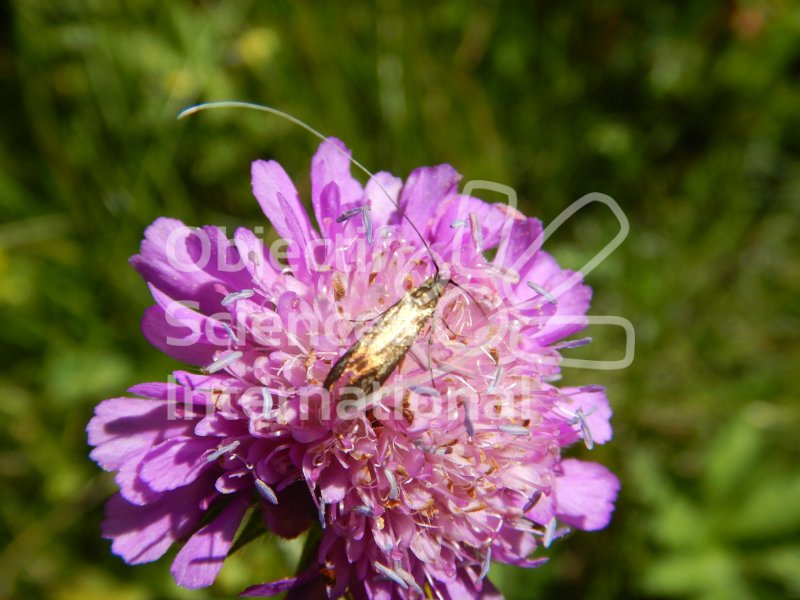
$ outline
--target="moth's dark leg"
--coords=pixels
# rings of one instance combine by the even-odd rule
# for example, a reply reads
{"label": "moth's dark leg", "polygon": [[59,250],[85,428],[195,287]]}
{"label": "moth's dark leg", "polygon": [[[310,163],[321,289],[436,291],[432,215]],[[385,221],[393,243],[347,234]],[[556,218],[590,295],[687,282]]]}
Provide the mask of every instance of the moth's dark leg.
{"label": "moth's dark leg", "polygon": [[428,368],[431,380],[431,387],[435,389],[434,377],[432,367],[432,351],[434,335],[434,323],[435,319],[431,319],[430,324],[430,330],[428,340]]}
{"label": "moth's dark leg", "polygon": [[348,319],[349,322],[354,323],[367,323],[376,319],[383,315],[379,314],[373,317],[354,319]]}
{"label": "moth's dark leg", "polygon": [[[439,318],[447,329],[455,338],[459,339],[465,337],[460,334],[456,333],[449,325],[446,320],[442,317],[439,317]],[[432,328],[433,326],[433,320],[432,322]]]}
{"label": "moth's dark leg", "polygon": [[488,314],[482,304],[463,286],[451,280],[448,280],[447,284],[455,287],[461,290],[465,294],[474,302],[481,312],[483,316],[488,318]]}
{"label": "moth's dark leg", "polygon": [[375,316],[363,318],[355,319],[349,319],[347,320],[353,323],[364,323],[368,322],[373,321],[383,316],[391,307],[382,312],[378,311]]}

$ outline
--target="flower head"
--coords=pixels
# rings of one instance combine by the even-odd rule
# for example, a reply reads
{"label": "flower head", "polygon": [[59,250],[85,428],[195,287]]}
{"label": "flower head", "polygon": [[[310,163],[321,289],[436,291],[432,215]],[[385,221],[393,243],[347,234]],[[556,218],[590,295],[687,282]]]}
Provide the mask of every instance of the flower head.
{"label": "flower head", "polygon": [[[283,242],[269,250],[253,232],[239,228],[231,239],[219,228],[192,229],[173,219],[159,219],[147,229],[140,253],[130,261],[150,286],[156,304],[146,311],[141,328],[150,342],[174,358],[202,368],[202,374],[177,371],[170,382],[136,385],[129,396],[102,401],[88,427],[93,459],[115,475],[120,491],[109,501],[103,531],[115,552],[132,564],[156,560],[175,542],[186,539],[171,568],[176,581],[187,588],[211,585],[248,510],[261,511],[266,528],[287,539],[312,528],[320,530],[314,559],[291,578],[252,587],[244,595],[268,595],[288,590],[307,596],[388,598],[497,596],[486,576],[491,560],[532,568],[545,560],[536,553],[564,531],[556,523],[593,531],[607,525],[618,488],[617,479],[601,465],[561,457],[561,449],[581,439],[589,446],[610,440],[609,407],[602,387],[560,388],[553,385],[560,371],[559,342],[583,328],[591,293],[576,274],[563,269],[541,248],[542,224],[506,206],[490,204],[458,193],[459,175],[448,165],[416,169],[406,181],[378,172],[363,186],[350,175],[349,151],[335,138],[322,143],[311,164],[311,200],[318,227],[313,227],[290,178],[275,161],[256,161],[252,170],[253,193]],[[391,309],[434,281],[437,292],[401,315]],[[359,363],[330,378],[334,366],[358,341]],[[378,382],[363,375],[376,364],[387,372]]]}

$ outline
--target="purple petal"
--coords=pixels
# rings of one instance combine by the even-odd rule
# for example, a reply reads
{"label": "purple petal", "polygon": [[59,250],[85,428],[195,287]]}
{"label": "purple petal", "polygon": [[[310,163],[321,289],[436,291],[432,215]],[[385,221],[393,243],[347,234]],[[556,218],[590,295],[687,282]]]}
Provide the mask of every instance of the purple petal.
{"label": "purple petal", "polygon": [[206,343],[196,342],[190,342],[183,346],[176,346],[167,342],[166,337],[178,340],[189,339],[187,335],[193,336],[185,326],[177,327],[170,324],[164,310],[157,306],[152,306],[146,310],[141,322],[141,326],[144,337],[156,348],[175,359],[190,364],[199,366],[210,364],[213,360],[215,351],[219,348]]}
{"label": "purple petal", "polygon": [[[305,588],[307,583],[321,581],[319,574],[316,570],[312,570],[300,575],[249,587],[240,594],[241,597],[269,597],[284,592]],[[314,597],[310,595],[306,597]]]}
{"label": "purple petal", "polygon": [[[613,435],[610,419],[613,414],[604,390],[595,392],[577,392],[570,396],[571,402],[568,407],[574,412],[580,409],[584,415],[594,443],[603,444],[611,440]],[[576,388],[563,388],[562,392],[566,393],[575,392]]]}
{"label": "purple petal", "polygon": [[569,459],[560,462],[564,473],[556,479],[556,487],[557,517],[562,521],[577,528],[585,530],[596,530],[604,528],[610,520],[620,485],[616,476],[600,464]]}
{"label": "purple petal", "polygon": [[[323,225],[326,219],[336,219],[339,215],[341,206],[346,206],[360,202],[364,193],[361,185],[351,174],[350,151],[343,142],[335,138],[329,138],[320,145],[312,160],[311,175],[311,190],[312,204],[320,229],[326,229]],[[338,189],[336,206],[323,197],[323,190],[331,183],[335,183]]]}
{"label": "purple petal", "polygon": [[474,246],[468,226],[462,229],[452,227],[453,223],[464,220],[469,221],[470,214],[474,214],[481,225],[483,237],[483,250],[492,249],[498,245],[503,234],[507,234],[511,227],[510,218],[506,213],[508,209],[503,205],[497,205],[489,204],[479,199],[461,194],[453,194],[444,200],[436,209],[434,223],[431,228],[431,234],[434,242],[441,247],[441,251],[449,253],[454,239],[459,240],[462,245]]}
{"label": "purple petal", "polygon": [[440,544],[431,535],[415,535],[411,542],[410,548],[414,555],[420,560],[424,562],[432,562],[436,560],[441,550]]}
{"label": "purple petal", "polygon": [[[187,387],[186,385],[163,382],[149,382],[135,385],[128,389],[128,392],[141,397],[167,401],[167,406],[173,409],[167,412],[166,420],[179,422],[200,419],[208,413],[208,407],[212,402],[211,395],[208,390],[226,388],[226,382],[223,378],[215,376],[194,376],[205,381],[204,385]],[[181,371],[175,371],[175,377],[180,377]],[[199,386],[204,389],[192,389]]]}
{"label": "purple petal", "polygon": [[216,518],[193,535],[182,548],[177,555],[172,565],[171,572],[175,580],[179,585],[192,589],[202,588],[211,585],[222,567],[242,518],[248,507],[246,503],[240,499],[234,499]]}
{"label": "purple petal", "polygon": [[152,490],[140,476],[141,461],[148,451],[144,450],[134,455],[133,455],[124,463],[115,477],[115,481],[120,489],[120,493],[124,499],[133,504],[141,506],[151,504],[163,495],[163,492],[159,492]]}
{"label": "purple petal", "polygon": [[279,270],[275,268],[272,257],[264,246],[264,242],[248,229],[239,227],[234,234],[234,243],[253,281],[258,282],[263,289],[270,289],[279,276]]}
{"label": "purple petal", "polygon": [[396,213],[399,200],[399,195],[402,188],[402,180],[387,172],[382,171],[374,174],[366,184],[364,195],[370,206],[374,229],[377,229],[388,224],[391,216]]}
{"label": "purple petal", "polygon": [[196,438],[185,436],[180,436],[165,441],[149,451],[142,461],[141,477],[153,490],[158,491],[170,490],[184,486],[194,481],[202,472],[213,464],[208,462],[205,457],[206,452],[216,447],[218,440],[214,438]]}
{"label": "purple petal", "polygon": [[150,290],[158,305],[147,309],[142,321],[142,330],[149,342],[162,351],[172,357],[195,365],[206,365],[213,361],[214,352],[226,347],[229,339],[225,330],[221,323],[194,310],[171,298],[160,290],[151,285]]}
{"label": "purple petal", "polygon": [[454,581],[441,585],[444,598],[450,600],[461,600],[465,598],[470,598],[478,600],[503,600],[503,596],[487,578],[483,580],[481,589],[479,591],[477,582],[463,569],[459,569],[457,576]]}
{"label": "purple petal", "polygon": [[329,504],[336,503],[343,499],[347,490],[350,486],[350,478],[348,472],[337,463],[334,463],[323,471],[319,479],[319,484],[322,497],[325,502]]}
{"label": "purple petal", "polygon": [[545,525],[552,520],[555,515],[555,500],[552,494],[548,495],[543,495],[531,509],[524,515],[531,520],[541,525]]}
{"label": "purple petal", "polygon": [[169,420],[169,411],[168,402],[164,401],[132,399],[128,398],[114,398],[100,403],[95,410],[95,415],[87,425],[88,443],[96,448],[89,455],[105,470],[119,470],[128,458],[154,446],[169,438],[182,435],[191,430],[193,423],[188,421]]}
{"label": "purple petal", "polygon": [[136,384],[127,389],[129,393],[146,398],[164,400],[172,399],[173,401],[177,401],[178,395],[186,389],[182,386],[174,383],[156,382],[143,382],[145,383]]}
{"label": "purple petal", "polygon": [[243,435],[247,433],[247,423],[223,412],[215,412],[205,416],[195,426],[194,433],[198,436],[233,437]]}
{"label": "purple petal", "polygon": [[552,318],[548,320],[544,327],[535,337],[540,344],[547,345],[564,338],[585,328],[588,320],[584,316],[589,308],[592,292],[591,288],[583,284],[580,277],[572,281],[573,271],[561,269],[553,257],[541,250],[528,269],[520,273],[522,282],[529,280],[546,289],[554,295],[557,301],[556,309]]}
{"label": "purple petal", "polygon": [[422,233],[427,229],[429,220],[433,215],[437,205],[447,196],[456,192],[461,177],[451,165],[443,164],[432,167],[424,167],[414,170],[409,176],[401,192],[399,203],[408,218],[401,220],[401,235],[409,240],[417,240],[418,237],[409,221],[411,221]]}
{"label": "purple petal", "polygon": [[[229,240],[224,230],[213,226],[204,226],[202,230],[208,241],[209,258],[205,270],[218,281],[223,283],[231,292],[248,287],[251,281],[250,275],[246,267],[246,256],[242,256],[235,245]],[[218,307],[214,306],[211,310],[216,311]]]}
{"label": "purple petal", "polygon": [[529,555],[536,549],[537,545],[536,539],[530,534],[508,526],[504,526],[499,532],[492,545],[492,559],[496,561],[508,564],[521,564],[526,562]]}
{"label": "purple petal", "polygon": [[177,383],[189,389],[194,391],[195,397],[208,398],[204,390],[215,388],[226,389],[231,390],[238,389],[245,384],[225,374],[210,374],[191,373],[186,371],[179,370],[172,372]]}
{"label": "purple petal", "polygon": [[520,303],[541,295],[530,288],[527,282],[544,289],[555,297],[556,304],[549,309],[553,317],[541,323],[541,327],[534,336],[537,344],[545,346],[583,329],[587,323],[585,315],[591,299],[591,288],[582,284],[581,277],[573,278],[575,274],[571,271],[562,269],[552,256],[540,249],[543,238],[541,223],[536,219],[514,220],[509,233],[500,243],[494,261],[495,265],[519,274],[519,281],[505,284],[505,293]]}
{"label": "purple petal", "polygon": [[326,238],[331,239],[335,239],[338,232],[342,231],[345,225],[339,220],[342,205],[340,192],[337,184],[332,180],[323,189],[320,193],[318,210],[320,215],[326,215],[321,217],[317,217],[320,222],[320,227]]}
{"label": "purple petal", "polygon": [[251,586],[244,590],[240,595],[242,597],[270,597],[289,590],[298,583],[299,577],[295,576],[267,583]]}
{"label": "purple petal", "polygon": [[495,265],[513,269],[521,274],[529,270],[541,248],[543,230],[541,221],[533,217],[521,220],[514,220],[509,230],[503,232],[494,261]]}
{"label": "purple petal", "polygon": [[102,533],[104,538],[113,540],[112,551],[123,558],[128,564],[139,564],[152,561],[161,557],[175,541],[184,537],[190,533],[202,516],[202,511],[199,506],[200,497],[205,493],[204,487],[209,485],[207,481],[200,480],[196,484],[163,495],[159,500],[146,506],[137,506],[128,502],[117,493],[106,503],[106,517],[102,525]]}
{"label": "purple petal", "polygon": [[145,238],[142,242],[140,253],[131,258],[130,263],[141,275],[146,282],[155,284],[169,295],[184,300],[202,300],[204,304],[213,305],[218,295],[212,288],[215,279],[203,269],[206,265],[197,263],[202,258],[203,232],[188,227],[178,220],[165,218],[159,218],[145,230]]}
{"label": "purple petal", "polygon": [[366,595],[369,600],[392,600],[394,597],[394,590],[399,586],[388,579],[375,577],[370,577],[364,582]]}
{"label": "purple petal", "polygon": [[238,289],[245,286],[248,279],[244,265],[235,249],[222,231],[215,227],[191,228],[174,219],[159,218],[146,229],[140,253],[131,258],[131,264],[141,275],[145,281],[164,291],[167,296],[183,301],[197,301],[201,311],[209,314],[219,309],[219,304],[222,294],[215,288],[215,284],[222,282],[229,288]]}
{"label": "purple petal", "polygon": [[292,181],[280,165],[274,161],[265,161],[259,160],[252,163],[252,190],[262,209],[279,235],[285,240],[296,242],[300,248],[304,248],[313,240],[318,239],[318,234],[312,229],[310,221]]}
{"label": "purple petal", "polygon": [[247,490],[251,493],[253,481],[245,469],[241,469],[236,471],[227,470],[215,482],[215,489],[222,494],[230,494]]}

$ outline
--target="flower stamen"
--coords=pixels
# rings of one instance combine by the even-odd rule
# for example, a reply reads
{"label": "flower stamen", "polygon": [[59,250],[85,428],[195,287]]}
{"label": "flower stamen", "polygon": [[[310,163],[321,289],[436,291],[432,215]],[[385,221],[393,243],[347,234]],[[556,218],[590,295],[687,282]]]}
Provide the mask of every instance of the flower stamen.
{"label": "flower stamen", "polygon": [[375,515],[374,511],[370,507],[363,505],[359,505],[352,508],[353,511],[368,517],[374,517]]}
{"label": "flower stamen", "polygon": [[228,336],[234,345],[238,345],[239,341],[231,327],[226,323],[222,321],[222,326]]}
{"label": "flower stamen", "polygon": [[482,566],[480,573],[478,577],[478,582],[482,582],[487,575],[489,571],[491,564],[492,548],[488,547],[483,559]]}
{"label": "flower stamen", "polygon": [[566,341],[554,345],[550,347],[557,350],[582,347],[591,343],[592,339],[591,337],[588,337],[579,339]]}
{"label": "flower stamen", "polygon": [[519,436],[527,436],[530,432],[528,428],[520,425],[506,424],[498,425],[498,430],[502,432],[510,435]]}
{"label": "flower stamen", "polygon": [[222,299],[221,304],[224,308],[235,302],[239,300],[251,298],[255,294],[254,290],[250,289],[245,289],[235,292],[229,293]]}
{"label": "flower stamen", "polygon": [[240,445],[240,440],[235,440],[230,443],[226,445],[218,447],[217,449],[206,457],[207,462],[212,462],[216,460],[225,454],[234,450]]}
{"label": "flower stamen", "polygon": [[388,468],[384,468],[384,474],[389,484],[390,488],[388,499],[391,500],[395,500],[399,497],[399,493],[397,481],[395,476],[393,472]]}
{"label": "flower stamen", "polygon": [[481,226],[475,213],[470,213],[469,216],[471,235],[474,244],[477,252],[480,255],[483,251],[483,238]]}
{"label": "flower stamen", "polygon": [[586,447],[588,450],[592,450],[594,446],[594,442],[588,422],[586,416],[581,408],[576,410],[576,417],[580,425],[581,433],[583,439]]}
{"label": "flower stamen", "polygon": [[556,527],[557,523],[555,518],[552,518],[547,524],[544,531],[543,538],[542,542],[545,548],[549,548],[555,538]]}
{"label": "flower stamen", "polygon": [[546,299],[549,302],[554,305],[557,305],[557,298],[554,296],[547,290],[541,286],[531,281],[526,281],[526,285],[535,292]]}
{"label": "flower stamen", "polygon": [[373,566],[376,570],[389,579],[400,586],[405,590],[409,589],[408,588],[408,584],[402,576],[394,570],[376,561],[373,562]]}
{"label": "flower stamen", "polygon": [[234,351],[216,360],[202,370],[208,374],[214,374],[224,369],[240,359],[243,355],[243,351]]}
{"label": "flower stamen", "polygon": [[262,480],[258,478],[255,478],[255,485],[259,495],[269,502],[274,505],[278,505],[278,500],[277,496],[272,488]]}
{"label": "flower stamen", "polygon": [[543,495],[543,491],[536,489],[532,494],[522,509],[522,513],[524,514],[528,512],[536,506]]}

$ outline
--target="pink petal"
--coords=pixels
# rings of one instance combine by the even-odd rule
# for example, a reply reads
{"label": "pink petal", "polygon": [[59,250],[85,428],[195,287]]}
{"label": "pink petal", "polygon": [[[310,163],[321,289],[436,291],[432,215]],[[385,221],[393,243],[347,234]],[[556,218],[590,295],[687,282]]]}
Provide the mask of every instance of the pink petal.
{"label": "pink petal", "polygon": [[202,588],[211,585],[222,567],[237,530],[248,507],[246,503],[240,499],[234,499],[216,518],[193,535],[178,553],[172,565],[171,572],[175,580],[179,585],[192,589]]}
{"label": "pink petal", "polygon": [[[604,444],[612,439],[613,433],[610,421],[612,413],[605,391],[579,392],[570,396],[572,403],[568,404],[572,411],[581,410],[585,416],[593,441],[597,444]],[[575,388],[562,388],[563,393],[573,392]]]}
{"label": "pink petal", "polygon": [[140,254],[133,256],[130,261],[132,265],[148,283],[153,283],[171,296],[185,300],[201,300],[205,303],[217,303],[220,297],[212,288],[215,278],[205,271],[205,265],[197,262],[202,258],[203,232],[189,227],[176,219],[158,218],[145,231],[145,238],[142,242]]}
{"label": "pink petal", "polygon": [[159,218],[146,229],[140,253],[130,259],[131,264],[141,275],[145,281],[164,291],[166,295],[181,301],[197,301],[201,311],[209,314],[220,309],[219,303],[223,296],[214,286],[222,281],[230,289],[241,289],[247,282],[245,267],[239,256],[222,231],[215,227],[191,228],[176,219]]}
{"label": "pink petal", "polygon": [[296,576],[287,578],[249,587],[240,594],[241,597],[268,597],[276,595],[280,593],[288,591],[298,584],[300,578]]}
{"label": "pink petal", "polygon": [[495,539],[492,545],[492,558],[497,561],[509,564],[516,564],[525,563],[528,556],[537,548],[537,543],[534,537],[528,533],[517,530],[510,527],[504,526]]}
{"label": "pink petal", "polygon": [[290,592],[286,595],[287,600],[291,598],[314,598],[323,597],[324,589],[319,573],[315,568],[300,575],[250,587],[243,591],[239,596],[246,597],[264,597],[273,596],[279,593],[286,592]]}
{"label": "pink petal", "polygon": [[148,450],[146,449],[132,456],[124,463],[115,477],[115,481],[120,489],[120,493],[124,499],[133,504],[141,506],[151,504],[163,495],[164,492],[159,492],[152,490],[144,480],[140,477],[141,462]]}
{"label": "pink petal", "polygon": [[153,490],[158,491],[170,490],[184,486],[194,481],[203,471],[214,463],[209,463],[205,457],[207,451],[216,447],[218,442],[217,438],[199,438],[180,436],[165,441],[149,451],[142,461],[141,477]]}
{"label": "pink petal", "polygon": [[166,420],[171,422],[194,421],[206,415],[208,411],[208,405],[212,402],[211,395],[208,390],[226,387],[227,382],[225,378],[216,376],[193,375],[194,380],[205,382],[200,385],[187,386],[181,379],[182,371],[175,371],[174,375],[179,383],[157,382],[149,382],[135,385],[128,389],[129,393],[146,398],[167,401],[167,406],[172,409],[167,411]]}
{"label": "pink petal", "polygon": [[[334,138],[329,138],[320,145],[312,160],[311,173],[311,190],[312,204],[319,226],[323,228],[323,223],[326,218],[334,220],[341,214],[341,208],[361,202],[363,195],[362,185],[351,175],[350,151],[341,140]],[[337,201],[336,205],[323,201],[323,190],[332,182],[336,184],[338,191]]]}
{"label": "pink petal", "polygon": [[371,577],[364,581],[366,595],[369,600],[391,600],[395,597],[393,592],[398,585],[386,579],[379,579],[376,577]]}
{"label": "pink petal", "polygon": [[610,520],[620,485],[616,476],[600,464],[569,459],[560,462],[564,473],[556,479],[555,493],[557,506],[557,517],[568,524],[583,530],[596,530],[604,528]]}
{"label": "pink petal", "polygon": [[527,272],[541,248],[543,230],[541,221],[533,218],[513,221],[509,230],[505,232],[499,244],[494,261],[495,265],[511,269],[521,274]]}
{"label": "pink petal", "polygon": [[445,585],[440,585],[440,589],[443,588],[444,598],[450,600],[461,600],[467,598],[478,600],[503,600],[503,596],[488,579],[485,579],[480,590],[477,589],[477,582],[463,569],[459,569],[458,574],[454,581],[450,582]]}
{"label": "pink petal", "polygon": [[408,218],[400,220],[401,230],[401,236],[409,240],[414,240],[415,245],[420,241],[409,221],[413,222],[419,230],[424,232],[428,227],[428,221],[433,215],[438,203],[447,196],[456,192],[461,176],[451,165],[443,164],[432,167],[423,167],[414,170],[407,179],[400,196],[400,205]]}
{"label": "pink petal", "polygon": [[279,235],[286,240],[296,242],[300,248],[304,248],[313,240],[318,238],[318,234],[312,228],[307,214],[293,183],[282,167],[277,162],[259,160],[252,163],[252,190],[262,209]]}
{"label": "pink petal", "polygon": [[555,503],[553,497],[544,497],[525,515],[531,520],[541,525],[545,525],[550,522],[555,515]]}
{"label": "pink petal", "polygon": [[234,234],[234,243],[252,280],[259,282],[263,288],[269,289],[279,277],[279,269],[275,268],[272,257],[264,245],[264,242],[248,229],[239,227]]}
{"label": "pink petal", "polygon": [[113,540],[112,551],[123,558],[128,564],[139,564],[152,561],[161,557],[175,541],[187,535],[201,518],[202,512],[199,507],[199,499],[207,482],[201,481],[196,484],[163,495],[157,502],[144,506],[136,506],[128,502],[117,493],[106,503],[106,517],[102,525],[102,533],[104,538]]}
{"label": "pink petal", "polygon": [[556,309],[553,316],[547,322],[544,327],[535,337],[540,344],[547,345],[564,338],[585,328],[588,320],[584,316],[589,308],[592,292],[591,288],[583,284],[580,277],[573,280],[574,271],[561,269],[555,259],[544,251],[540,251],[527,269],[521,272],[521,284],[525,286],[525,281],[531,281],[551,292],[557,299]]}
{"label": "pink petal", "polygon": [[[433,241],[440,247],[443,252],[451,251],[454,239],[460,240],[461,244],[474,248],[474,244],[469,225],[470,215],[474,215],[481,228],[482,250],[492,249],[497,246],[503,234],[508,234],[511,227],[507,214],[497,205],[489,204],[479,199],[461,194],[454,194],[449,196],[436,207],[435,220],[431,230]],[[466,227],[452,227],[453,223],[466,220]]]}
{"label": "pink petal", "polygon": [[114,398],[100,403],[95,410],[95,415],[87,425],[88,443],[96,448],[89,455],[105,470],[119,470],[128,458],[165,440],[188,432],[194,423],[185,421],[169,420],[168,405],[166,401]]}
{"label": "pink petal", "polygon": [[319,479],[319,484],[321,495],[324,501],[329,504],[336,503],[343,499],[349,486],[349,475],[347,471],[339,466],[338,463],[334,463],[323,471]]}
{"label": "pink petal", "polygon": [[229,339],[220,322],[204,315],[167,296],[164,292],[151,285],[150,290],[158,306],[147,309],[142,321],[142,330],[149,342],[162,351],[172,357],[192,364],[205,366],[213,361],[214,353],[227,347]]}
{"label": "pink petal", "polygon": [[373,223],[375,230],[390,223],[390,218],[397,210],[397,205],[402,184],[402,180],[387,172],[382,171],[374,174],[368,181],[366,185],[364,195],[370,206]]}

